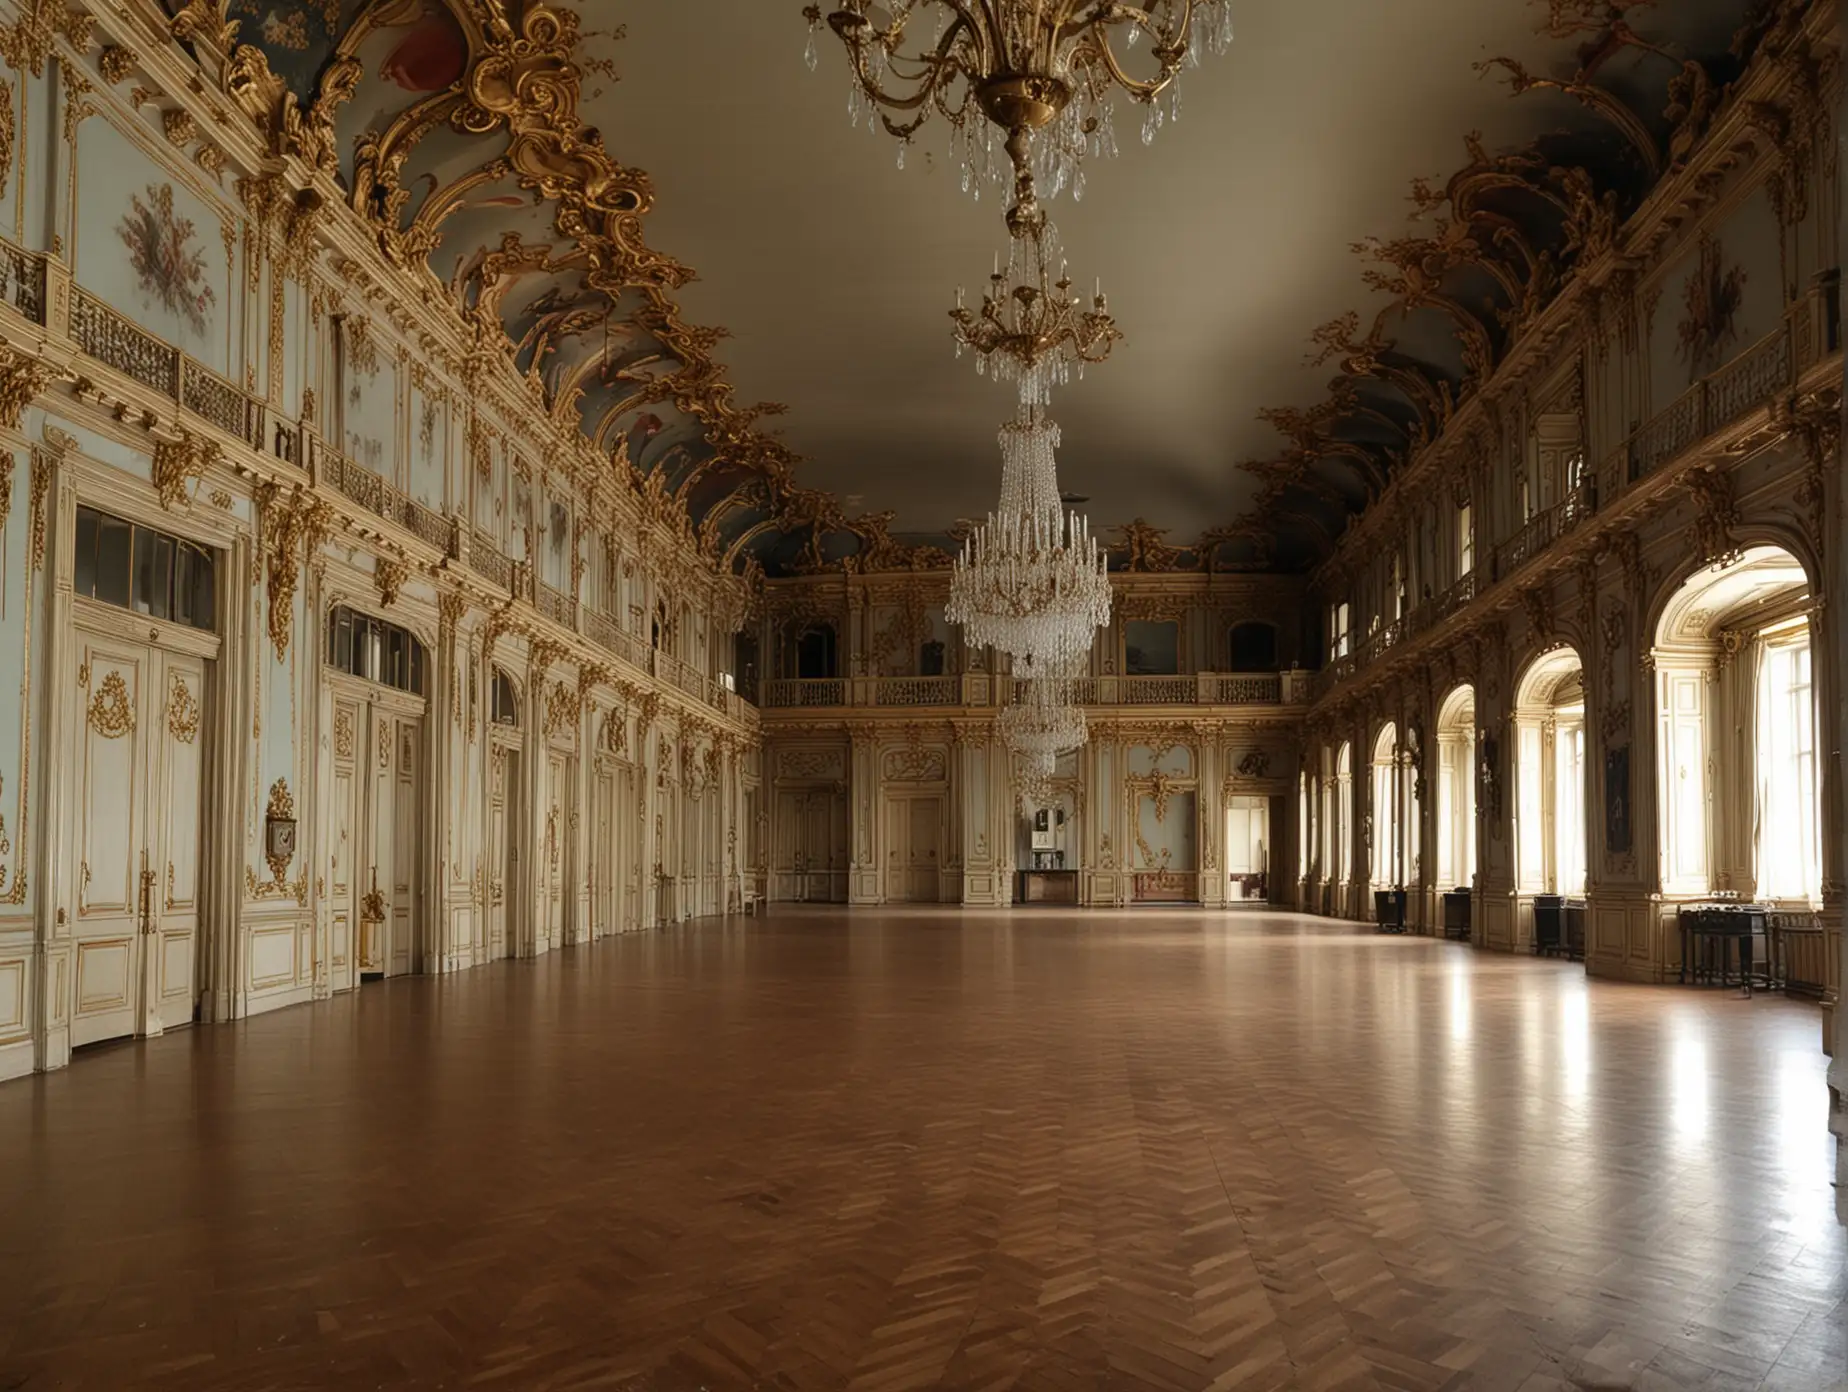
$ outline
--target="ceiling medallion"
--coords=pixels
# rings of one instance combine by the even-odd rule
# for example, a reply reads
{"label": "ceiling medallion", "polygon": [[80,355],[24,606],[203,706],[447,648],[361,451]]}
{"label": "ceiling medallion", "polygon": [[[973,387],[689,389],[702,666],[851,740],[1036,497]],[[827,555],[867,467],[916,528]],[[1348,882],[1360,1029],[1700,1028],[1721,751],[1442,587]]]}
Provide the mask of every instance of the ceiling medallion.
{"label": "ceiling medallion", "polygon": [[[1085,158],[1117,153],[1111,98],[1118,90],[1144,105],[1143,143],[1180,114],[1176,80],[1183,66],[1196,61],[1201,42],[1218,54],[1232,42],[1231,0],[912,0],[841,0],[825,19],[845,48],[852,71],[848,108],[850,121],[885,131],[899,141],[899,165],[914,135],[935,115],[949,124],[953,150],[961,157],[963,188],[979,197],[983,182],[1000,183],[1031,168],[1053,197],[1068,185],[1082,198]],[[814,70],[823,6],[808,4],[809,35],[805,61]],[[1132,55],[1145,38],[1147,57]]]}

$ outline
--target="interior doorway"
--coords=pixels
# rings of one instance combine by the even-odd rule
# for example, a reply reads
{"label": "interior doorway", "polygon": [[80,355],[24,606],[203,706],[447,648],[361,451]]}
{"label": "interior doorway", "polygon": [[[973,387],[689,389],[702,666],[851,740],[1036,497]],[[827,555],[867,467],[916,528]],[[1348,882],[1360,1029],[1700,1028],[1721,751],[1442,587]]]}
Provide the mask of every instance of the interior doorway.
{"label": "interior doorway", "polygon": [[196,973],[204,835],[202,715],[207,699],[210,656],[204,651],[186,652],[97,631],[80,619],[75,646],[75,688],[84,710],[78,753],[77,834],[67,842],[75,859],[74,986],[71,1033],[73,1047],[129,1035],[156,1033],[194,1020],[198,988]]}
{"label": "interior doorway", "polygon": [[86,507],[78,507],[73,542],[72,665],[68,672],[76,706],[68,765],[77,773],[68,834],[61,835],[66,874],[76,889],[71,1036],[73,1047],[130,1035],[156,1034],[194,1020],[201,989],[202,884],[208,825],[204,775],[219,642],[216,630],[217,552]]}
{"label": "interior doorway", "polygon": [[1237,795],[1228,799],[1225,811],[1226,902],[1266,904],[1270,891],[1270,801],[1269,797]]}
{"label": "interior doorway", "polygon": [[419,933],[423,896],[422,847],[427,660],[422,642],[406,630],[343,606],[330,613],[325,683],[331,704],[332,774],[330,781],[330,915],[334,927],[329,980],[334,990],[350,989],[361,981],[410,973],[423,967]]}
{"label": "interior doorway", "polygon": [[889,797],[887,805],[887,898],[893,902],[934,903],[940,899],[939,876],[941,865],[942,821],[942,799],[937,796]]}

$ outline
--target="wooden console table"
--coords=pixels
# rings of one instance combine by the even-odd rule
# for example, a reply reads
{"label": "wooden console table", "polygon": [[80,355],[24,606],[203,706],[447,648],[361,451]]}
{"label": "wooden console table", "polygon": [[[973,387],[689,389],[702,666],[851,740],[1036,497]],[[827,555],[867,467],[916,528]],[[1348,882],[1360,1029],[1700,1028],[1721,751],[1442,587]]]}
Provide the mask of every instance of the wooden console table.
{"label": "wooden console table", "polygon": [[1078,872],[1074,870],[1048,870],[1022,869],[1017,872],[1017,902],[1024,904],[1076,905],[1078,901]]}

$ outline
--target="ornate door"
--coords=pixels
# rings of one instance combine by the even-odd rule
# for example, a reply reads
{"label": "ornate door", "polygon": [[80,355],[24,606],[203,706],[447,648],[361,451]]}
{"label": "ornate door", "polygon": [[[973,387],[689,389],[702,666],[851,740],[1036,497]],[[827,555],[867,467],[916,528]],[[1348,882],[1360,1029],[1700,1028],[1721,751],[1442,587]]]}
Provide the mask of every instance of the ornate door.
{"label": "ornate door", "polygon": [[366,784],[368,791],[364,808],[365,830],[363,842],[368,852],[362,886],[360,922],[359,972],[367,976],[383,976],[387,971],[392,920],[393,854],[396,846],[394,804],[397,783],[394,769],[395,725],[392,715],[375,708],[364,708],[369,732]]}
{"label": "ornate door", "polygon": [[547,752],[546,815],[544,830],[544,930],[547,947],[555,949],[564,944],[565,887],[570,843],[569,812],[571,801],[569,756],[556,752]]}
{"label": "ornate door", "polygon": [[151,756],[149,793],[155,814],[149,820],[150,865],[164,866],[157,914],[153,916],[148,944],[158,950],[158,962],[149,965],[149,982],[157,985],[159,1022],[164,1029],[190,1023],[194,1017],[196,956],[199,931],[202,829],[203,714],[206,697],[206,666],[202,658],[161,653],[159,664],[164,699],[160,724],[148,746]]}
{"label": "ornate door", "polygon": [[206,666],[200,659],[77,630],[75,683],[80,712],[74,879],[76,890],[73,1045],[151,1032],[192,1021],[195,997],[194,964],[199,926],[203,707],[206,697]]}
{"label": "ornate door", "polygon": [[508,904],[517,884],[518,839],[513,830],[519,774],[519,751],[497,741],[492,747],[490,757],[487,868],[488,957],[498,959],[509,956]]}
{"label": "ornate door", "polygon": [[615,932],[617,861],[616,789],[614,771],[606,767],[597,769],[592,810],[590,892],[593,936],[601,937]]}
{"label": "ornate door", "polygon": [[332,772],[329,836],[330,987],[335,991],[349,990],[357,983],[356,956],[359,946],[356,939],[364,889],[360,881],[362,850],[359,794],[361,733],[365,728],[365,709],[351,700],[335,699],[333,707]]}
{"label": "ornate door", "polygon": [[941,801],[937,797],[912,799],[909,803],[907,853],[907,900],[911,902],[936,902],[939,897],[940,846],[941,836]]}
{"label": "ornate door", "polygon": [[389,906],[390,919],[388,975],[407,974],[418,967],[415,950],[419,877],[418,870],[421,786],[420,767],[422,720],[397,715],[392,721],[394,736],[389,832],[391,874],[380,881],[390,885]]}
{"label": "ornate door", "polygon": [[144,991],[144,937],[156,876],[146,853],[146,745],[153,736],[147,694],[159,684],[152,650],[77,632],[76,688],[83,715],[79,739],[81,765],[76,853],[76,918],[73,926],[75,993],[71,1031],[74,1046],[140,1032],[138,1012]]}

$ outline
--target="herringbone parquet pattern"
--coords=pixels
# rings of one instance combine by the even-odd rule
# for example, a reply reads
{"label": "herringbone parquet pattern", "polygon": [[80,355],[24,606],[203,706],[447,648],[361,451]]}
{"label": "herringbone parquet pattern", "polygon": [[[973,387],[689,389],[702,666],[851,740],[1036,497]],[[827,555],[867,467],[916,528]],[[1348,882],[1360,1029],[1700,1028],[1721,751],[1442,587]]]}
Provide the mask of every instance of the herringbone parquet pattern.
{"label": "herringbone parquet pattern", "polygon": [[66,1073],[0,1086],[0,1388],[302,1389],[1039,1389],[1825,1389],[1848,1381],[1848,1244],[1832,1219],[1822,1060],[1813,1008],[1765,997],[1588,983],[1578,969],[1277,915],[788,911],[752,923],[622,939],[538,962],[367,988],[357,997],[83,1056]]}

